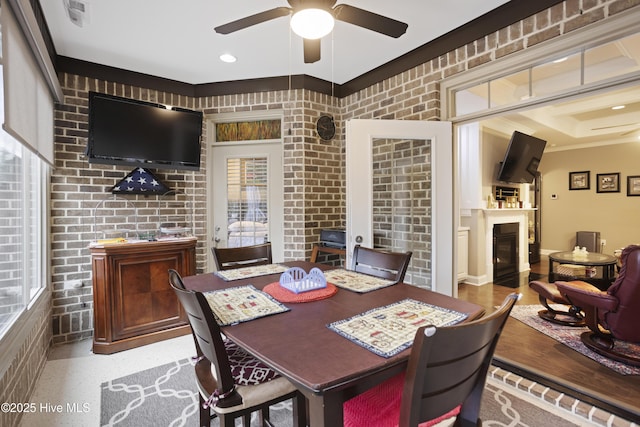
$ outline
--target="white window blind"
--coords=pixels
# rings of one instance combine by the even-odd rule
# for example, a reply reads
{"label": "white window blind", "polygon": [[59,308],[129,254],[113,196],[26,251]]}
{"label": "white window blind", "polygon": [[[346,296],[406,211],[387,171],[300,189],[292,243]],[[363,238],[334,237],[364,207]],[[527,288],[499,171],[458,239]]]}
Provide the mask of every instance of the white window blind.
{"label": "white window blind", "polygon": [[268,241],[268,207],[267,202],[268,186],[268,170],[267,157],[261,158],[231,158],[227,160],[227,195],[228,205],[227,210],[229,229],[228,244],[232,247],[260,244]]}
{"label": "white window blind", "polygon": [[7,0],[2,2],[1,12],[2,38],[2,58],[4,67],[5,111],[4,130],[52,166],[54,162],[54,93],[57,100],[62,96],[57,82],[52,81],[50,68],[54,69],[44,49],[38,47],[44,45],[28,1],[23,0]]}

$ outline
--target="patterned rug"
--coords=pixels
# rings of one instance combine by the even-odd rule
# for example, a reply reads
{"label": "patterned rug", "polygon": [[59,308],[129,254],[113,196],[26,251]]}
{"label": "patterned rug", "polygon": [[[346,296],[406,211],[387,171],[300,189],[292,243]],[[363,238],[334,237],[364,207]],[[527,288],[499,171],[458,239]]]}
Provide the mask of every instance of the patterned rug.
{"label": "patterned rug", "polygon": [[[623,375],[640,375],[640,368],[633,367],[610,359],[602,356],[592,351],[583,344],[580,338],[580,334],[588,330],[588,327],[571,327],[559,325],[543,320],[537,315],[538,311],[542,309],[542,305],[517,305],[512,308],[511,316],[531,327],[599,363]],[[631,352],[640,353],[640,345],[626,344],[627,351]],[[562,306],[554,305],[550,305],[554,308],[562,310]]]}
{"label": "patterned rug", "polygon": [[[101,426],[141,427],[150,426],[167,426],[174,427],[198,425],[198,401],[192,364],[188,358],[173,363],[161,366],[103,383],[101,387]],[[553,412],[548,412],[544,402],[539,406],[510,393],[501,384],[488,382],[484,392],[481,410],[481,417],[485,426],[540,427],[574,427],[578,425]],[[286,402],[271,407],[270,415],[274,425],[287,427],[292,425],[291,414],[291,402]],[[215,418],[210,426],[219,427],[219,421]],[[250,426],[258,425],[255,414]]]}

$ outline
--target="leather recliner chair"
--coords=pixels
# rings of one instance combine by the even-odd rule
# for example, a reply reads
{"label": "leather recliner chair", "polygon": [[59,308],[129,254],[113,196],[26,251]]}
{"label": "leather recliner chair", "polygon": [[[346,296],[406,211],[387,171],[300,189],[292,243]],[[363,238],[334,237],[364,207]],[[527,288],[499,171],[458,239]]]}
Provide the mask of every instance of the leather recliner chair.
{"label": "leather recliner chair", "polygon": [[621,256],[622,265],[617,279],[606,291],[602,291],[594,286],[585,282],[579,281],[564,282],[560,281],[555,283],[561,295],[583,310],[586,323],[590,330],[581,334],[581,340],[587,347],[600,354],[615,360],[635,366],[640,366],[640,355],[631,351],[625,351],[624,346],[619,345],[618,340],[633,343],[640,343],[640,245],[631,245],[624,249]]}

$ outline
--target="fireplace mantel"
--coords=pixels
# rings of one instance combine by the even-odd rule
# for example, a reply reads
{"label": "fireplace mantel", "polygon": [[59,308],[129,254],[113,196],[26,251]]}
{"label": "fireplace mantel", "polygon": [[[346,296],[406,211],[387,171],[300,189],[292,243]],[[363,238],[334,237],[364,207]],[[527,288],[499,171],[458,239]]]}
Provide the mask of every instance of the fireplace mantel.
{"label": "fireplace mantel", "polygon": [[485,268],[486,274],[489,282],[493,281],[493,227],[496,224],[513,223],[518,223],[519,227],[518,240],[518,272],[525,272],[529,270],[530,266],[528,258],[528,226],[529,212],[534,211],[535,208],[505,208],[501,209],[482,209],[485,220],[485,255],[486,253]]}

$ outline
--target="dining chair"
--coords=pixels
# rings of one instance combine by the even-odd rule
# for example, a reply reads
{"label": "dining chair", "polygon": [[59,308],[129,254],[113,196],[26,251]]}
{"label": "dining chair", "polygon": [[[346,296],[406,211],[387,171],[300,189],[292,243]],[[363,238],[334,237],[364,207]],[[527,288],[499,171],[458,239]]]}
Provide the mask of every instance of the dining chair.
{"label": "dining chair", "polygon": [[506,297],[501,306],[491,314],[480,319],[447,327],[423,326],[417,330],[409,358],[407,370],[368,391],[349,400],[343,406],[345,427],[394,426],[413,427],[457,416],[455,426],[482,426],[479,416],[481,401],[487,375],[499,337],[514,305],[522,296],[516,292]]}
{"label": "dining chair", "polygon": [[199,408],[200,426],[209,426],[212,418],[219,417],[220,427],[234,427],[236,419],[242,417],[242,425],[249,427],[252,413],[258,411],[261,424],[272,425],[269,421],[269,406],[292,399],[293,409],[293,427],[306,426],[306,401],[303,395],[286,379],[247,353],[231,341],[224,338],[205,297],[201,292],[186,290],[180,274],[175,270],[169,269],[169,282],[187,314],[192,331],[197,354],[195,368],[196,381],[199,392]]}
{"label": "dining chair", "polygon": [[377,249],[367,248],[356,244],[353,253],[351,270],[363,273],[386,279],[393,280],[398,283],[403,281],[412,255],[411,251],[403,253],[399,252],[393,252]]}
{"label": "dining chair", "polygon": [[272,262],[272,254],[271,243],[269,242],[263,244],[229,248],[222,248],[212,247],[213,256],[218,271],[226,270],[235,268],[271,264]]}
{"label": "dining chair", "polygon": [[313,263],[318,263],[319,254],[325,255],[326,260],[325,261],[326,263],[335,264],[336,260],[329,257],[332,255],[338,258],[337,262],[341,263],[344,258],[346,254],[346,250],[344,248],[340,248],[327,246],[322,246],[314,243],[309,261]]}

